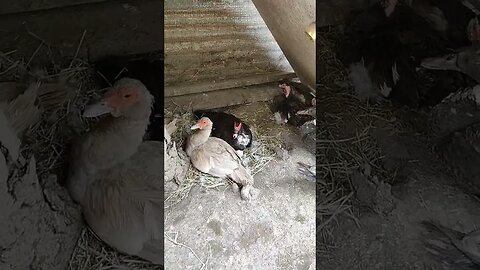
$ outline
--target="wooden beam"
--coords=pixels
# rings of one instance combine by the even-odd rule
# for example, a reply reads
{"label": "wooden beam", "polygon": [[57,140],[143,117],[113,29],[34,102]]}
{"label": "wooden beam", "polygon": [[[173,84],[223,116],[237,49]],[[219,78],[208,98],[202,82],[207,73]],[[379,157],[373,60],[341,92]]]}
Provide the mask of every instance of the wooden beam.
{"label": "wooden beam", "polygon": [[315,55],[316,53],[315,42],[306,32],[308,26],[315,22],[315,12],[316,0],[252,0],[252,1],[268,27],[276,41],[285,55],[295,72],[303,83],[315,89],[316,75],[315,71],[316,61]]}
{"label": "wooden beam", "polygon": [[206,93],[199,93],[173,97],[166,97],[164,102],[166,110],[173,110],[179,107],[182,108],[188,108],[193,110],[204,109],[212,109],[244,104],[255,102],[266,101],[272,100],[273,96],[280,94],[277,84],[270,83],[268,84],[257,85],[240,88],[235,88],[215,91],[211,91]]}
{"label": "wooden beam", "polygon": [[216,82],[212,82],[188,83],[180,85],[168,86],[165,87],[165,97],[183,96],[183,95],[203,93],[224,89],[254,85],[265,84],[265,83],[274,82],[284,79],[294,78],[296,77],[295,73],[287,72],[278,72],[275,73],[256,75],[239,79],[233,79],[220,81]]}

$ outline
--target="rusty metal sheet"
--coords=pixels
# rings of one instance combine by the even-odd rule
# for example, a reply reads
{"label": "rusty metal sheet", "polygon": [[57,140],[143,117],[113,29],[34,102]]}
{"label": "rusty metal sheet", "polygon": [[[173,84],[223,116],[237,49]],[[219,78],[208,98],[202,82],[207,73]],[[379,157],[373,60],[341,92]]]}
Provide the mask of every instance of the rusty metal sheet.
{"label": "rusty metal sheet", "polygon": [[[166,96],[178,95],[177,91],[170,91],[174,86],[185,85],[203,85],[208,82],[217,83],[224,81],[250,81],[241,79],[249,77],[269,76],[273,78],[272,74],[283,74],[294,72],[251,0],[224,0],[206,1],[184,0],[170,0],[165,2],[165,37],[164,41],[165,57],[165,74]],[[188,87],[191,91],[202,92],[201,88],[195,89]]]}

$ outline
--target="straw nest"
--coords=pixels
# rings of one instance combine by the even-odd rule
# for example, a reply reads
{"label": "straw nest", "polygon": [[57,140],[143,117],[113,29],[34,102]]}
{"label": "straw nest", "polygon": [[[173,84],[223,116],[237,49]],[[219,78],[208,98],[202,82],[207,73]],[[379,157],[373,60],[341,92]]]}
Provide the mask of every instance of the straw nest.
{"label": "straw nest", "polygon": [[338,47],[338,42],[341,36],[340,32],[335,27],[327,27],[320,30],[317,48],[317,55],[323,64],[319,69],[322,73],[317,80],[317,95],[321,101],[318,109],[317,130],[317,217],[319,221],[317,231],[317,248],[321,256],[327,256],[331,248],[335,246],[332,231],[336,223],[336,217],[341,214],[347,215],[356,221],[356,216],[352,208],[352,201],[354,194],[350,180],[350,176],[354,170],[368,167],[372,168],[372,174],[387,182],[390,180],[388,174],[381,164],[382,154],[374,139],[370,136],[370,131],[378,121],[387,122],[392,118],[392,112],[383,108],[381,104],[371,104],[359,101],[354,95],[351,87],[348,82],[348,75],[346,69],[336,57],[334,48]]}
{"label": "straw nest", "polygon": [[[242,158],[242,162],[250,173],[254,176],[264,168],[276,156],[275,147],[279,142],[276,136],[268,135],[268,130],[257,125],[256,119],[264,119],[257,114],[266,114],[270,115],[267,106],[263,106],[265,110],[258,111],[243,115],[236,115],[250,125],[254,138],[254,142],[251,148],[245,150]],[[174,190],[165,194],[165,208],[167,209],[179,203],[183,200],[188,197],[192,188],[199,187],[205,190],[214,192],[229,188],[232,183],[230,180],[210,176],[199,171],[192,166],[190,166],[184,179],[181,179]],[[196,121],[191,109],[183,110],[165,111],[165,118],[177,118],[177,131],[172,135],[172,139],[176,144],[178,151],[182,148],[186,139],[191,133],[190,128]]]}
{"label": "straw nest", "polygon": [[[53,181],[64,178],[63,170],[66,156],[65,152],[68,142],[75,136],[89,129],[97,121],[82,119],[81,112],[88,101],[93,98],[98,98],[104,90],[98,88],[93,80],[94,71],[87,63],[75,57],[66,64],[56,63],[52,56],[51,63],[48,67],[34,69],[29,65],[35,57],[42,54],[42,57],[49,56],[52,49],[42,43],[32,56],[26,57],[17,55],[16,51],[6,52],[0,52],[0,81],[13,81],[27,84],[36,82],[40,82],[38,98],[42,111],[37,123],[30,126],[22,138],[22,155],[27,156],[34,155],[37,161],[37,173],[40,183],[46,185],[45,181]],[[69,262],[69,269],[162,269],[161,267],[144,261],[138,258],[121,254],[110,248],[95,236],[87,226],[84,227]],[[55,174],[59,177],[51,177]]]}

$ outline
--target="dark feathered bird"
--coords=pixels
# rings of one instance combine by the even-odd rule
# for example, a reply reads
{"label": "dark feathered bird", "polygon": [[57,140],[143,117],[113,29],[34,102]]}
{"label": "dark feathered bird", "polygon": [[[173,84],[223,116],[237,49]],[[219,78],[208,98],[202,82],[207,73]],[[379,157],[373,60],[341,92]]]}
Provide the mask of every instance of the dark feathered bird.
{"label": "dark feathered bird", "polygon": [[[378,97],[382,95],[403,104],[413,107],[417,107],[428,104],[433,104],[440,99],[462,87],[470,86],[467,81],[465,85],[452,85],[452,79],[458,84],[462,81],[455,78],[438,80],[434,83],[428,80],[432,77],[438,77],[440,73],[424,71],[419,67],[422,59],[448,53],[453,45],[460,45],[468,43],[467,39],[449,39],[447,34],[436,31],[435,21],[431,21],[431,12],[436,13],[427,8],[421,9],[414,5],[409,6],[394,0],[390,0],[375,4],[350,20],[347,26],[346,39],[342,42],[338,54],[343,63],[350,68],[351,77],[357,93],[365,93],[369,97]],[[447,76],[458,77],[458,72],[441,73],[441,76]],[[387,8],[392,11],[388,14]],[[465,34],[468,29],[464,29]]]}
{"label": "dark feathered bird", "polygon": [[206,111],[198,110],[193,112],[197,120],[203,117],[207,117],[213,122],[213,126],[211,136],[216,137],[222,139],[232,146],[236,150],[244,150],[252,145],[253,137],[252,133],[249,126],[243,121],[234,115],[222,112]]}
{"label": "dark feathered bird", "polygon": [[314,115],[302,114],[297,113],[306,110],[312,107],[316,106],[316,98],[314,93],[306,86],[300,83],[284,80],[278,85],[282,93],[274,97],[271,108],[274,113],[275,119],[277,123],[282,124],[288,123],[294,126],[300,126],[309,121],[315,119]]}

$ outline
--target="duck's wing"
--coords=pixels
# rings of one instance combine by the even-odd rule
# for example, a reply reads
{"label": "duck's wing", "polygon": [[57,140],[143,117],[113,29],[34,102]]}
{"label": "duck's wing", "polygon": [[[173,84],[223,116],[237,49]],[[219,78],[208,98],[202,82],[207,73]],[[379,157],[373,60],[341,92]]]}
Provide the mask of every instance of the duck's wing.
{"label": "duck's wing", "polygon": [[201,151],[198,156],[202,160],[196,160],[202,162],[205,168],[204,172],[211,174],[215,176],[222,177],[226,176],[232,173],[233,170],[237,169],[240,165],[240,161],[238,156],[234,149],[226,142],[224,140],[214,137],[210,137],[206,143],[202,147]]}
{"label": "duck's wing", "polygon": [[144,142],[135,154],[127,161],[114,167],[101,175],[102,179],[96,180],[94,186],[90,186],[85,206],[86,219],[94,231],[109,245],[123,252],[141,257],[156,263],[162,263],[163,231],[164,225],[163,208],[164,204],[163,171],[163,142]]}

